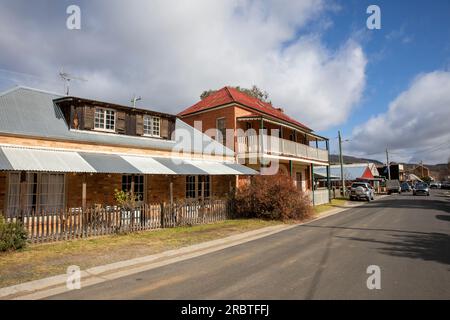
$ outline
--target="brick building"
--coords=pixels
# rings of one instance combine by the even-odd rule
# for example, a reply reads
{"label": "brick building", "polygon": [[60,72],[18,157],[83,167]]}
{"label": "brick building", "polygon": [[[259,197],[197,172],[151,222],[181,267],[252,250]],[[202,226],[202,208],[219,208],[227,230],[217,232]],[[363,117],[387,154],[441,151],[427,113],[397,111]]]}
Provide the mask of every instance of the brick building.
{"label": "brick building", "polygon": [[314,165],[328,166],[328,139],[315,134],[313,130],[289,116],[280,108],[275,108],[270,104],[248,95],[232,87],[224,87],[178,114],[181,119],[217,140],[236,152],[237,161],[256,170],[270,174],[279,173],[290,175],[295,181],[299,189],[307,192],[312,190],[312,169]]}
{"label": "brick building", "polygon": [[198,133],[190,126],[173,115],[76,97],[63,96],[30,88],[17,87],[0,95],[0,211],[12,216],[20,212],[35,210],[55,210],[82,207],[115,205],[114,190],[133,191],[142,203],[151,203],[200,198],[225,198],[233,188],[237,176],[256,174],[253,170],[237,163],[232,150],[226,148],[206,135]]}

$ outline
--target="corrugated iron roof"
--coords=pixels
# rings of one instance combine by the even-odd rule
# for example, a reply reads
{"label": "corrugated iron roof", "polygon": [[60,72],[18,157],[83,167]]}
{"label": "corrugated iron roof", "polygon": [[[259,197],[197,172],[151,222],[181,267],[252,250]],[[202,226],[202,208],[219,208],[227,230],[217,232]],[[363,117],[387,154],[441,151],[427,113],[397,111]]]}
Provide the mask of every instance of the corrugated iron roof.
{"label": "corrugated iron roof", "polygon": [[[75,130],[70,130],[59,107],[52,101],[63,96],[35,89],[23,87],[17,87],[0,94],[0,133],[14,134],[71,141],[121,145],[128,147],[151,148],[165,150],[172,150],[176,146],[177,150],[181,149],[190,152],[202,153],[206,148],[214,150],[215,154],[230,156],[234,155],[233,151],[195,129],[179,119],[176,120],[174,140],[168,140],[112,134]],[[195,145],[192,140],[186,139],[187,134],[193,139],[195,132],[203,142]]]}
{"label": "corrugated iron roof", "polygon": [[81,152],[53,149],[31,148],[8,146],[0,146],[0,171],[23,171],[66,172],[89,173],[145,174],[165,174],[188,175],[254,175],[258,172],[239,164],[225,162],[194,159],[173,158],[154,156],[132,156],[124,154],[110,154],[91,152]]}
{"label": "corrugated iron roof", "polygon": [[[366,164],[353,164],[348,166],[344,165],[343,170],[344,174],[344,178],[347,180],[355,180],[362,177],[364,173],[369,166]],[[341,170],[339,165],[335,165],[337,166],[330,166],[330,175],[335,177],[339,177],[340,180],[341,178]],[[314,167],[314,174],[318,173],[318,174],[327,176],[326,175],[326,167]]]}

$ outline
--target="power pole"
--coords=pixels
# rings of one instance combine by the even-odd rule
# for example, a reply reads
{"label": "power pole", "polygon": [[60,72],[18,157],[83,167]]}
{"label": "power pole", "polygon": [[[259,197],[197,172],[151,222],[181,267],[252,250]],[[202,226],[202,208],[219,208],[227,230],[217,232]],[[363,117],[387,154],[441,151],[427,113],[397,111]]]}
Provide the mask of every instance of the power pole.
{"label": "power pole", "polygon": [[338,131],[339,149],[340,170],[341,174],[342,190],[342,195],[345,196],[345,182],[343,166],[343,161],[342,146],[342,142],[341,135],[340,131]]}
{"label": "power pole", "polygon": [[388,153],[388,149],[386,147],[386,156],[387,164],[388,176],[388,180],[391,180],[390,165]]}

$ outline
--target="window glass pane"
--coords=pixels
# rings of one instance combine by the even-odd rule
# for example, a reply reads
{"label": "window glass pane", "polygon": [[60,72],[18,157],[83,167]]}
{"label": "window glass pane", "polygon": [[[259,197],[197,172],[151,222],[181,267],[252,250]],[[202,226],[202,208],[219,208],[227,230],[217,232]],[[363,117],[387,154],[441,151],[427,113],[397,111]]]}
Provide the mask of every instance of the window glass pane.
{"label": "window glass pane", "polygon": [[216,140],[225,145],[226,143],[226,127],[225,118],[219,118],[221,119],[217,119],[217,138]]}
{"label": "window glass pane", "polygon": [[105,110],[105,118],[106,116],[105,129],[108,130],[115,130],[115,112],[111,110]]}
{"label": "window glass pane", "polygon": [[144,194],[145,190],[144,185],[144,176],[142,175],[123,175],[122,178],[122,191],[127,192],[131,192],[132,190],[132,183],[134,180],[134,193],[136,197],[137,201],[142,202],[144,201]]}
{"label": "window glass pane", "polygon": [[94,123],[94,127],[100,129],[104,129],[105,127],[104,110],[100,108],[96,108],[95,110]]}
{"label": "window glass pane", "polygon": [[144,116],[144,134],[147,135],[151,135],[152,133],[152,117],[150,116]]}
{"label": "window glass pane", "polygon": [[195,193],[195,176],[186,176],[186,198],[195,198],[196,194]]}
{"label": "window glass pane", "polygon": [[40,210],[53,211],[60,210],[64,208],[64,174],[58,174],[42,173],[40,179],[40,192],[39,194]]}
{"label": "window glass pane", "polygon": [[152,126],[152,135],[155,136],[160,136],[160,118],[158,117],[153,117]]}
{"label": "window glass pane", "polygon": [[9,180],[8,191],[8,203],[7,212],[8,216],[15,216],[18,214],[20,207],[19,199],[20,189],[20,174],[18,173],[11,173],[10,172],[8,182]]}

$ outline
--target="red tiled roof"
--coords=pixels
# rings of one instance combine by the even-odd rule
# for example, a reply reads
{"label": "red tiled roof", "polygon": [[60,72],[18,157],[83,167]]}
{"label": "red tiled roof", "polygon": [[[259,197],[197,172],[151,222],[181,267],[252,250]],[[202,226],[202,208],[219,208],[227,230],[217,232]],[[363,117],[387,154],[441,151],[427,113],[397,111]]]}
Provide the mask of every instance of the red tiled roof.
{"label": "red tiled roof", "polygon": [[179,113],[178,116],[184,116],[216,107],[231,103],[238,103],[250,108],[259,113],[271,116],[278,119],[311,131],[311,129],[287,115],[270,104],[248,95],[232,87],[225,87],[213,93],[204,99]]}

